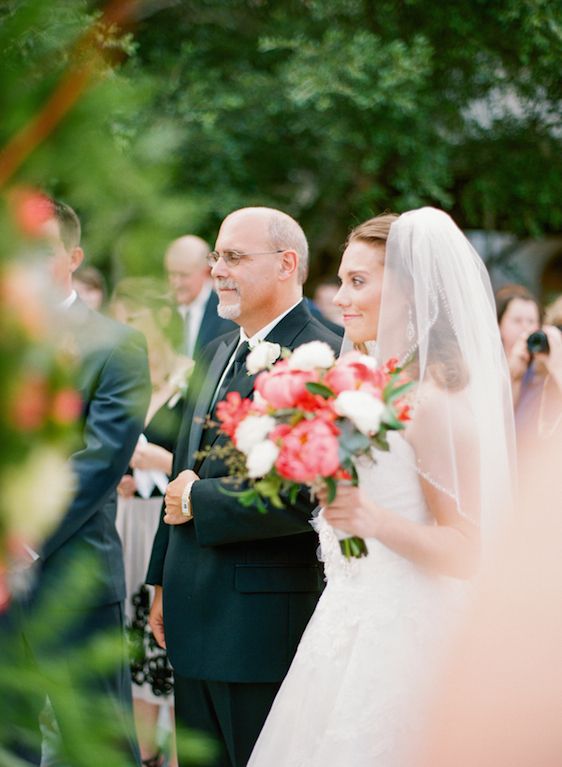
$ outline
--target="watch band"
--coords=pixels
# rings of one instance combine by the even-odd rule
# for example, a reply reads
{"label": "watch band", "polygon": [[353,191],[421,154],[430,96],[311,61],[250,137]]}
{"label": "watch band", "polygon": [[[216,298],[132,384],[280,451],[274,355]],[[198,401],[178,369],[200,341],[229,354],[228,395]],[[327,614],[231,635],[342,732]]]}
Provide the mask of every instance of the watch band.
{"label": "watch band", "polygon": [[181,514],[189,519],[193,518],[191,503],[191,494],[193,483],[198,480],[193,480],[187,483],[182,493],[181,502]]}

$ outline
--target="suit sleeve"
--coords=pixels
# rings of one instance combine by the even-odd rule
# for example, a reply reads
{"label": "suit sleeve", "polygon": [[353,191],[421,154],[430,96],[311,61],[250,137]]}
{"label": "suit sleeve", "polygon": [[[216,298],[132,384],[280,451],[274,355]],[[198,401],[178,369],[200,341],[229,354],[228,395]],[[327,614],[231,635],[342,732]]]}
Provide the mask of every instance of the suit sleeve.
{"label": "suit sleeve", "polygon": [[266,504],[267,514],[259,512],[255,507],[245,507],[223,491],[232,489],[222,482],[222,479],[199,479],[192,487],[191,497],[197,540],[201,546],[216,546],[247,541],[252,541],[311,532],[312,528],[309,521],[316,503],[310,499],[310,492],[306,487],[301,490],[294,505],[288,505],[282,510]]}
{"label": "suit sleeve", "polygon": [[150,381],[146,348],[144,337],[138,333],[128,332],[110,352],[101,370],[88,407],[84,428],[83,447],[71,457],[71,466],[76,478],[77,485],[74,498],[62,522],[54,533],[44,544],[41,555],[44,559],[49,557],[76,533],[84,524],[105,502],[112,493],[125,472],[139,436],[142,430],[150,396]]}
{"label": "suit sleeve", "polygon": [[[186,452],[191,424],[190,414],[192,405],[196,400],[203,381],[209,360],[212,356],[214,345],[209,355],[209,347],[204,350],[194,369],[183,411],[182,421],[175,450],[171,477],[175,478],[187,465],[189,458]],[[164,565],[170,534],[170,526],[164,523],[164,504],[161,511],[159,524],[153,545],[145,582],[151,585],[162,585]]]}

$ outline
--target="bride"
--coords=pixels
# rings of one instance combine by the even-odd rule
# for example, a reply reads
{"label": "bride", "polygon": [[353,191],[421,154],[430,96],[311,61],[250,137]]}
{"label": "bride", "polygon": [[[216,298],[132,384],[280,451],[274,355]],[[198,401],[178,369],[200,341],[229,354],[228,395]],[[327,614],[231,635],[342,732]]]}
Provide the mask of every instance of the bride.
{"label": "bride", "polygon": [[[405,432],[389,433],[390,453],[376,452],[373,463],[358,466],[359,488],[339,485],[336,499],[328,506],[326,495],[319,497],[323,507],[316,523],[328,582],[251,756],[248,767],[409,767],[415,763],[416,744],[424,727],[425,701],[438,672],[438,656],[461,611],[479,561],[510,503],[513,434],[509,377],[495,318],[493,298],[486,271],[477,254],[448,215],[431,207],[396,216],[386,215],[362,223],[350,234],[339,271],[341,287],[334,301],[343,310],[347,344],[375,355],[380,362],[396,356],[416,383],[412,390],[412,418]],[[347,561],[341,556],[338,538],[345,534],[365,537],[369,553],[364,559]]]}

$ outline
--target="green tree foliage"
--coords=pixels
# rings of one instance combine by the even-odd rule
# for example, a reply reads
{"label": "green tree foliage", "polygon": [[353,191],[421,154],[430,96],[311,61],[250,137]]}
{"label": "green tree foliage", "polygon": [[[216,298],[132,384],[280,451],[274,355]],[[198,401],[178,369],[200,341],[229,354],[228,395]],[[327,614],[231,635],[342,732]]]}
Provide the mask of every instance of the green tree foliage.
{"label": "green tree foliage", "polygon": [[67,197],[84,215],[89,249],[100,259],[111,253],[127,272],[158,268],[165,241],[190,230],[213,240],[224,213],[245,204],[272,204],[294,213],[303,223],[313,245],[314,271],[331,271],[349,226],[378,211],[433,204],[449,209],[463,227],[507,230],[525,236],[561,230],[562,220],[560,205],[561,148],[559,55],[562,45],[562,6],[551,0],[445,0],[436,5],[419,0],[148,0],[138,2],[126,31],[104,27],[99,18],[103,2],[10,0],[0,30],[0,48],[10,74],[2,96],[0,138],[5,142],[51,94],[65,67],[76,67],[72,45],[88,23],[98,19],[98,44],[106,52],[104,74],[22,168],[18,176]]}
{"label": "green tree foliage", "polygon": [[[316,254],[333,261],[350,225],[384,209],[402,210],[427,203],[449,208],[464,227],[505,229],[524,235],[560,229],[562,218],[559,204],[561,159],[559,112],[561,96],[558,59],[562,41],[561,5],[543,0],[504,0],[500,2],[447,0],[435,6],[419,0],[305,0],[286,2],[271,0],[211,0],[177,3],[143,24],[137,33],[144,70],[160,78],[159,105],[152,128],[175,136],[174,185],[202,202],[207,233],[212,234],[224,213],[242,204],[274,204],[293,212],[304,224]],[[318,259],[316,271],[327,267],[326,259]]]}

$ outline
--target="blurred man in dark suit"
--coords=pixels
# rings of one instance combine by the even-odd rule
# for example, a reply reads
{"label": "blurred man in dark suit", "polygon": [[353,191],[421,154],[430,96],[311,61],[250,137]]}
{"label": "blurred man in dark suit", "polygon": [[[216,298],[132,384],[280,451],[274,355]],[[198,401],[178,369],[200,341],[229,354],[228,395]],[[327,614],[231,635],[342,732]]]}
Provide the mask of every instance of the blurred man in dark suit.
{"label": "blurred man in dark suit", "polygon": [[[123,601],[125,597],[125,582],[121,544],[115,527],[116,487],[126,469],[142,428],[150,394],[150,384],[145,340],[141,334],[86,307],[72,288],[72,276],[84,258],[80,244],[80,222],[74,211],[66,204],[44,199],[51,215],[42,227],[42,235],[47,248],[47,268],[56,296],[56,323],[66,347],[71,346],[78,361],[78,386],[83,404],[81,439],[70,459],[76,483],[72,501],[57,527],[37,552],[32,552],[34,577],[29,593],[16,599],[11,607],[12,625],[40,670],[42,659],[56,657],[61,678],[61,695],[72,693],[76,702],[72,738],[64,738],[73,726],[65,718],[69,706],[58,706],[56,688],[49,693],[62,736],[63,746],[69,746],[65,759],[73,764],[72,749],[81,748],[75,742],[76,720],[83,702],[90,696],[102,693],[112,707],[119,745],[123,753],[123,766],[140,765],[136,740],[130,725],[131,693],[127,654],[123,642],[111,669],[103,671],[89,666],[87,654],[84,658],[84,674],[78,674],[70,664],[74,652],[88,646],[94,638],[111,634],[124,639]],[[25,749],[26,763],[40,764],[40,755]],[[45,692],[37,689],[37,707],[41,708],[45,700]],[[42,487],[37,489],[37,503],[41,503]],[[43,610],[41,623],[35,619],[39,610]]]}
{"label": "blurred man in dark suit", "polygon": [[231,321],[223,319],[217,315],[218,297],[214,290],[207,259],[210,248],[204,240],[194,235],[186,235],[173,241],[166,251],[164,261],[169,283],[177,306],[178,321],[181,325],[180,332],[176,334],[180,341],[177,350],[191,358],[196,358],[204,347],[216,337],[232,330],[236,327]]}

